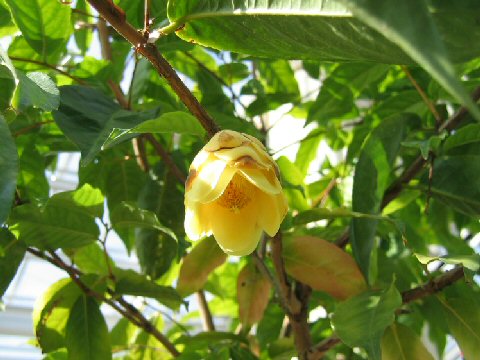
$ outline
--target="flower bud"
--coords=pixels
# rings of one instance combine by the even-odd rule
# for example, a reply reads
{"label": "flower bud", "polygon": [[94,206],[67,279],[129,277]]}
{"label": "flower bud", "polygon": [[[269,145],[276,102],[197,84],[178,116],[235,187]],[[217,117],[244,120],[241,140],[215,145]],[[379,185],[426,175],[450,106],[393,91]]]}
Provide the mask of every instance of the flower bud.
{"label": "flower bud", "polygon": [[213,234],[218,244],[228,255],[247,255],[254,251],[264,231],[271,236],[275,236],[288,209],[287,201],[278,178],[278,168],[274,161],[268,154],[264,146],[255,137],[230,130],[223,130],[214,135],[193,160],[186,183],[185,200],[185,230],[188,237],[194,241]]}

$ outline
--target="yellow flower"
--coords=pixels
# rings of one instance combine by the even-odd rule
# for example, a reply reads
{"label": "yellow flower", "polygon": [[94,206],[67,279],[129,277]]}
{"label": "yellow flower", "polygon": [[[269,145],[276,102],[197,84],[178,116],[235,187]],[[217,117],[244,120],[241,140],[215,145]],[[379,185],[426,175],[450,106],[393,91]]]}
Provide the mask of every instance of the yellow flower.
{"label": "yellow flower", "polygon": [[217,133],[204,147],[193,160],[186,183],[185,204],[185,231],[190,239],[195,240],[213,234],[220,247],[229,255],[247,255],[254,251],[264,231],[272,237],[277,232],[288,208],[287,202],[278,178],[278,169],[273,159],[268,155],[264,146],[255,137],[230,130],[225,130]]}

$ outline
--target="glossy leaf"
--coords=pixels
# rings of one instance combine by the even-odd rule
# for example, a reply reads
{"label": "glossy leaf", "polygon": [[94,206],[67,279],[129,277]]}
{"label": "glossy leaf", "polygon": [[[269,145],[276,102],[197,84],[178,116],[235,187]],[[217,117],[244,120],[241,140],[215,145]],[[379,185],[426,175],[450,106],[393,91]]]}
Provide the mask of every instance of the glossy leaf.
{"label": "glossy leaf", "polygon": [[360,346],[365,348],[370,358],[374,360],[381,359],[381,350],[380,345],[382,336],[386,328],[393,323],[395,316],[395,312],[402,302],[400,294],[392,282],[391,287],[381,292],[377,291],[370,291],[360,294],[340,303],[336,306],[334,314],[331,320],[337,334],[344,343],[351,347]]}
{"label": "glossy leaf", "polygon": [[96,300],[85,295],[81,295],[73,305],[68,320],[66,327],[66,336],[65,340],[70,359],[75,360],[88,360],[92,359],[105,360],[112,359],[110,340],[107,325]]}
{"label": "glossy leaf", "polygon": [[417,258],[422,264],[426,265],[433,261],[441,261],[447,264],[461,265],[475,272],[480,269],[480,255],[478,254],[469,255],[447,256],[442,257],[434,256],[436,257],[422,255],[420,254],[414,254]]}
{"label": "glossy leaf", "polygon": [[90,184],[86,184],[76,190],[61,192],[54,195],[49,199],[49,206],[61,206],[68,207],[73,210],[81,212],[88,216],[100,218],[103,216],[104,198],[100,190],[93,188]]}
{"label": "glossy leaf", "polygon": [[263,275],[256,267],[253,263],[246,264],[238,274],[237,287],[237,298],[239,306],[239,319],[242,324],[247,327],[253,325],[261,320],[268,304],[270,296],[271,285],[270,280]]}
{"label": "glossy leaf", "polygon": [[115,292],[122,295],[128,295],[149,297],[157,300],[161,303],[173,309],[178,309],[182,303],[182,299],[179,295],[173,288],[159,285],[154,282],[149,280],[144,276],[132,270],[127,270],[116,268],[118,269],[114,269],[114,274],[116,281]]}
{"label": "glossy leaf", "polygon": [[171,230],[160,224],[159,220],[153,212],[138,208],[134,203],[123,202],[116,206],[110,217],[114,229],[119,228],[128,227],[147,228],[159,230],[176,240],[176,235]]}
{"label": "glossy leaf", "polygon": [[46,58],[48,54],[58,52],[67,42],[73,31],[70,18],[71,14],[71,10],[69,6],[56,1],[44,0],[27,0],[23,1],[5,0],[10,8],[14,20],[20,30],[28,43],[42,58]]}
{"label": "glossy leaf", "polygon": [[[459,156],[438,158],[433,169],[434,173],[430,187],[431,196],[437,199],[446,205],[451,207],[467,215],[476,216],[480,216],[480,180],[478,176],[480,169],[480,156],[464,155],[466,156]],[[429,186],[427,177],[424,175],[422,190],[427,191]]]}
{"label": "glossy leaf", "polygon": [[26,74],[19,71],[17,73],[19,80],[19,87],[16,95],[18,98],[18,102],[17,106],[24,108],[31,106],[38,107],[46,111],[51,111],[58,108],[60,101],[60,94],[58,89],[50,77],[44,73],[38,72],[30,72]]}
{"label": "glossy leaf", "polygon": [[50,352],[65,346],[65,335],[67,322],[71,308],[76,301],[81,295],[81,291],[76,284],[72,282],[69,278],[65,278],[51,285],[47,291],[42,296],[37,298],[32,315],[35,334],[38,342],[44,352]]}
{"label": "glossy leaf", "polygon": [[445,300],[440,300],[444,309],[450,331],[458,343],[466,359],[476,359],[480,345],[480,336],[477,330],[480,325],[480,315],[478,299],[474,298],[479,294],[474,293],[473,298],[467,297],[449,297]]}
{"label": "glossy leaf", "polygon": [[34,246],[42,249],[49,250],[61,248],[74,248],[84,246],[97,240],[99,236],[99,229],[93,216],[86,215],[81,207],[70,204],[58,203],[53,199],[45,208],[41,209],[29,204],[16,207],[12,213],[10,221],[13,224],[11,228],[14,233],[18,236],[19,240],[23,241],[28,245]]}
{"label": "glossy leaf", "polygon": [[3,296],[3,295],[14,277],[25,255],[26,247],[23,243],[18,241],[7,229],[0,228],[0,272],[2,275],[0,278],[0,300]]}
{"label": "glossy leaf", "polygon": [[[341,1],[315,1],[294,3],[287,1],[256,2],[243,5],[226,1],[205,2],[193,1],[187,3],[178,0],[169,2],[168,15],[172,24],[163,31],[178,30],[177,35],[188,41],[192,40],[201,45],[259,56],[270,57],[339,61],[352,60],[366,60],[387,63],[411,63],[410,58],[399,48],[382,35],[362,24],[360,20],[352,16]],[[470,54],[462,52],[462,56],[473,57],[479,53],[479,49],[470,47],[469,42],[448,28],[449,14],[441,10],[449,9],[448,4],[440,3],[428,18],[433,17],[438,22],[442,22],[441,35],[447,44],[459,43],[471,50]],[[468,21],[460,25],[464,27],[463,34],[469,31],[478,32],[478,27],[470,13],[468,1],[463,1],[453,9],[457,12],[456,16],[464,16]],[[409,23],[402,16],[397,22],[404,21],[405,27]],[[416,19],[416,7],[411,15]],[[425,33],[424,38],[429,39],[430,33]],[[460,55],[452,51],[452,55]],[[455,57],[455,61],[462,60]]]}
{"label": "glossy leaf", "polygon": [[382,339],[381,345],[382,353],[382,360],[402,360],[417,359],[434,360],[432,355],[423,344],[419,336],[410,328],[400,324],[393,324],[388,328],[387,328]]}
{"label": "glossy leaf", "polygon": [[138,113],[122,110],[118,104],[102,93],[95,89],[81,86],[62,86],[60,89],[60,107],[53,114],[54,120],[66,136],[76,144],[82,153],[82,164],[84,165],[90,162],[102,149],[111,132],[116,128],[125,129],[129,129],[150,118],[154,117],[155,112]]}
{"label": "glossy leaf", "polygon": [[[422,67],[460,102],[466,105],[474,116],[480,121],[480,111],[461,84],[449,59],[449,54],[445,47],[448,42],[443,40],[435,21],[443,23],[442,15],[447,17],[449,6],[445,3],[438,3],[434,9],[429,9],[427,3],[422,1],[410,0],[403,1],[400,5],[394,0],[387,1],[383,0],[364,0],[360,1],[350,0],[342,0],[352,12],[354,16],[381,34],[400,48]],[[456,10],[462,9],[467,11],[472,4],[467,1],[462,1]],[[440,15],[437,20],[433,13]]]}
{"label": "glossy leaf", "polygon": [[[384,120],[369,136],[365,142],[355,169],[352,199],[352,211],[374,215],[379,213],[382,199],[388,183],[392,165],[404,134],[407,116],[396,116]],[[353,218],[351,229],[351,239],[353,254],[363,273],[368,280],[370,257],[374,242],[374,238],[378,220]]]}
{"label": "glossy leaf", "polygon": [[202,289],[206,282],[210,273],[216,268],[225,262],[227,255],[222,251],[213,237],[207,237],[199,242],[185,258],[183,259],[177,284],[177,290],[182,296],[186,296],[198,290]]}
{"label": "glossy leaf", "polygon": [[287,272],[292,276],[316,290],[323,291],[338,299],[343,300],[360,293],[366,289],[365,281],[353,258],[335,245],[319,238],[308,236],[301,237],[286,237],[283,241],[283,256]]}
{"label": "glossy leaf", "polygon": [[444,149],[445,153],[454,148],[471,143],[480,142],[480,124],[470,124],[463,127],[458,130],[453,134],[446,139],[443,149]]}
{"label": "glossy leaf", "polygon": [[4,117],[0,114],[0,173],[2,174],[0,177],[0,224],[4,223],[6,220],[10,211],[14,197],[15,190],[17,182],[18,168],[18,156],[16,146]]}
{"label": "glossy leaf", "polygon": [[123,128],[119,129],[114,129],[111,133],[109,137],[105,142],[105,146],[107,147],[111,144],[122,140],[131,137],[131,134],[150,133],[170,133],[189,134],[193,135],[204,136],[206,132],[205,131],[196,118],[185,112],[178,111],[174,112],[170,112],[163,114],[157,118],[145,121],[135,127],[128,129]]}
{"label": "glossy leaf", "polygon": [[7,109],[10,105],[13,96],[17,85],[18,81],[15,70],[10,60],[0,45],[0,85],[1,83],[0,92],[0,111]]}

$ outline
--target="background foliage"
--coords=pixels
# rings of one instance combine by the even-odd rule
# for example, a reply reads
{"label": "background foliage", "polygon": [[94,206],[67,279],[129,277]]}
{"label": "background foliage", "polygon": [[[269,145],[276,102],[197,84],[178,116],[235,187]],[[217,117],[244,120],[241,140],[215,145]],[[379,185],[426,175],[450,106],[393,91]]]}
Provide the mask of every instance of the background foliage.
{"label": "background foliage", "polygon": [[[443,1],[343,0],[290,1],[158,0],[144,1],[78,0],[72,3],[53,0],[0,0],[0,294],[4,293],[27,251],[65,271],[65,277],[39,296],[33,317],[37,344],[49,359],[169,359],[287,359],[295,355],[302,359],[332,358],[413,359],[441,358],[448,334],[454,337],[466,359],[475,359],[480,345],[480,297],[475,275],[479,272],[478,237],[480,230],[480,112],[476,103],[480,95],[480,6],[476,0]],[[250,133],[268,145],[279,116],[289,116],[289,121],[304,121],[310,132],[300,142],[294,158],[276,156],[290,209],[278,235],[263,239],[257,252],[249,257],[228,259],[211,237],[192,245],[183,232],[183,184],[190,161],[218,127]],[[56,169],[59,153],[81,151],[78,189],[52,195],[45,173]],[[142,273],[117,267],[104,245],[110,231],[119,235],[128,252],[137,255]],[[108,329],[99,305],[111,306],[123,316],[113,329]],[[200,311],[189,311],[187,297],[196,292]],[[190,327],[191,318],[201,316],[206,331]],[[170,315],[181,310],[188,315],[173,323]],[[149,306],[133,307],[134,297],[142,298]],[[227,327],[218,331],[214,320],[222,318]],[[306,79],[318,86],[306,94]],[[329,149],[328,155],[319,159],[319,149]],[[172,70],[181,75],[191,94]]]}

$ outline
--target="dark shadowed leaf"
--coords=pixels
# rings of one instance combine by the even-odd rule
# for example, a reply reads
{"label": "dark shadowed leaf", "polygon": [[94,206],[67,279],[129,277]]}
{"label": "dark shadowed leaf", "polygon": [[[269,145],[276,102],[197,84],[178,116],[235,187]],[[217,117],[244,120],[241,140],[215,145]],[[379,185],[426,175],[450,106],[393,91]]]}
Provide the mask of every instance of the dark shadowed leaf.
{"label": "dark shadowed leaf", "polygon": [[6,229],[0,227],[0,274],[3,274],[0,278],[0,298],[2,297],[16,273],[25,255],[26,247],[23,243],[19,241]]}
{"label": "dark shadowed leaf", "polygon": [[81,295],[74,304],[71,310],[66,327],[66,335],[65,340],[70,360],[89,360],[94,359],[103,360],[107,360],[112,358],[110,339],[107,325],[96,300],[85,295]]}
{"label": "dark shadowed leaf", "polygon": [[333,316],[331,320],[337,334],[344,343],[351,347],[360,346],[366,349],[370,359],[377,360],[381,359],[381,352],[380,343],[385,329],[393,323],[395,316],[395,312],[402,302],[400,294],[393,283],[388,290],[382,291],[369,291],[353,297],[337,305]]}
{"label": "dark shadowed leaf", "polygon": [[7,218],[11,208],[14,197],[15,190],[17,182],[18,164],[18,156],[16,146],[4,117],[0,114],[0,196],[0,224],[4,223]]}
{"label": "dark shadowed leaf", "polygon": [[[396,116],[384,120],[369,136],[365,142],[355,169],[352,199],[352,211],[368,214],[378,214],[385,189],[387,188],[391,171],[391,167],[404,135],[406,121],[409,116]],[[362,218],[353,218],[351,229],[351,241],[354,256],[367,280],[371,253],[374,243],[374,238],[378,220]]]}

